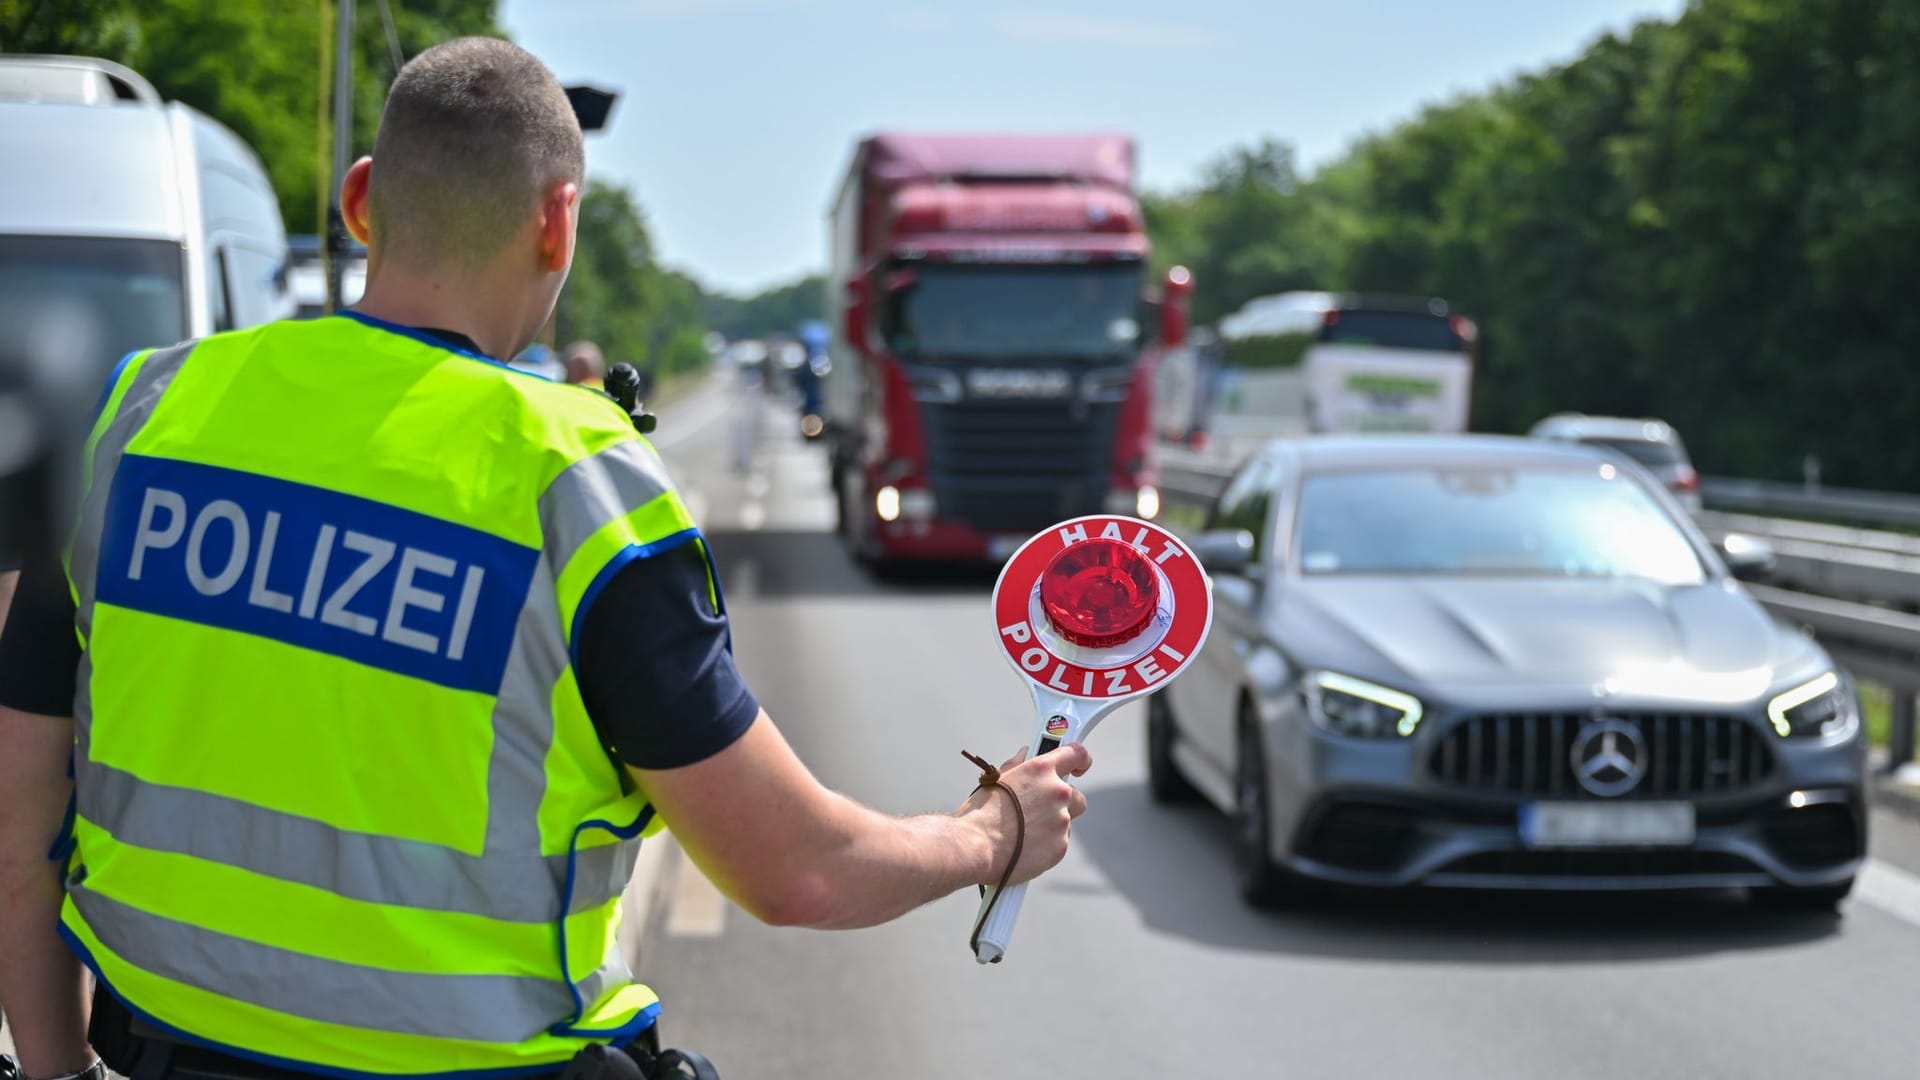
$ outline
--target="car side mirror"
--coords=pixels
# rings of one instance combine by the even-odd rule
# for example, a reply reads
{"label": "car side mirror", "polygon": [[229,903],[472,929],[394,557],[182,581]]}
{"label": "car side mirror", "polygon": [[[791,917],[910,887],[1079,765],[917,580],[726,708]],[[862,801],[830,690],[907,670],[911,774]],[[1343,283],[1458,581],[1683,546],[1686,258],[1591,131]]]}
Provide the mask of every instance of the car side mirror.
{"label": "car side mirror", "polygon": [[1736,578],[1745,581],[1765,581],[1770,577],[1776,565],[1776,554],[1773,548],[1762,539],[1741,533],[1728,533],[1720,540],[1719,549],[1730,573]]}
{"label": "car side mirror", "polygon": [[1190,547],[1203,568],[1211,575],[1235,575],[1253,578],[1257,573],[1254,552],[1254,537],[1245,529],[1208,530],[1194,540]]}

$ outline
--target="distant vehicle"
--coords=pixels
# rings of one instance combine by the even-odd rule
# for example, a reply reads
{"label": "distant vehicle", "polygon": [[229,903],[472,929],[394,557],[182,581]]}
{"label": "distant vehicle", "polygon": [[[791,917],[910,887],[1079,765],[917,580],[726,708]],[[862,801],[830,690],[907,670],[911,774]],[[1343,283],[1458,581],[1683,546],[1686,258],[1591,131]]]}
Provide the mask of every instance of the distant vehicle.
{"label": "distant vehicle", "polygon": [[97,358],[96,383],[127,352],[283,318],[295,310],[288,286],[288,246],[274,190],[256,155],[232,131],[182,103],[164,104],[150,83],[128,68],[99,59],[0,55],[0,178],[0,327],[17,341],[39,334],[55,335],[79,355]]}
{"label": "distant vehicle", "polygon": [[1223,348],[1216,334],[1203,327],[1193,329],[1182,344],[1164,351],[1155,365],[1152,396],[1153,430],[1163,440],[1204,450],[1208,439],[1207,427],[1220,381]]}
{"label": "distant vehicle", "polygon": [[858,144],[832,209],[828,306],[837,313],[832,368],[823,383],[828,439],[842,533],[854,554],[873,566],[908,560],[1002,559],[1034,532],[1064,518],[1105,510],[1153,518],[1160,504],[1153,471],[1149,403],[1153,356],[1184,338],[1187,274],[1176,269],[1157,290],[1148,281],[1149,242],[1134,185],[1134,143],[1122,135],[956,135],[880,134]]}
{"label": "distant vehicle", "polygon": [[1774,620],[1734,579],[1762,574],[1772,555],[1752,538],[1728,538],[1721,553],[1643,477],[1593,449],[1509,437],[1395,437],[1276,440],[1231,479],[1194,548],[1214,580],[1216,623],[1194,670],[1151,699],[1148,722],[1149,789],[1161,802],[1199,794],[1232,817],[1242,893],[1253,903],[1286,902],[1314,880],[1364,886],[1578,889],[1748,887],[1756,901],[1829,909],[1847,894],[1866,850],[1865,740],[1853,681],[1807,635]]}
{"label": "distant vehicle", "polygon": [[555,382],[567,382],[567,366],[554,349],[541,342],[532,342],[508,362],[508,367]]}
{"label": "distant vehicle", "polygon": [[1529,433],[1533,437],[1580,443],[1620,453],[1648,470],[1689,510],[1697,512],[1703,508],[1700,478],[1678,433],[1668,424],[1660,420],[1596,416],[1564,412],[1547,418],[1533,426]]}
{"label": "distant vehicle", "polygon": [[1461,433],[1467,430],[1477,334],[1476,325],[1439,298],[1315,292],[1291,292],[1254,299],[1218,324],[1223,347],[1217,384],[1204,388],[1213,398],[1205,423],[1215,445],[1236,456],[1273,437],[1313,434],[1379,432]]}
{"label": "distant vehicle", "polygon": [[[289,237],[289,286],[296,303],[295,318],[315,318],[327,314],[327,267],[322,250],[322,237],[304,234]],[[358,302],[364,293],[367,271],[367,254],[364,247],[356,243],[346,256],[341,288],[341,307],[349,306]]]}

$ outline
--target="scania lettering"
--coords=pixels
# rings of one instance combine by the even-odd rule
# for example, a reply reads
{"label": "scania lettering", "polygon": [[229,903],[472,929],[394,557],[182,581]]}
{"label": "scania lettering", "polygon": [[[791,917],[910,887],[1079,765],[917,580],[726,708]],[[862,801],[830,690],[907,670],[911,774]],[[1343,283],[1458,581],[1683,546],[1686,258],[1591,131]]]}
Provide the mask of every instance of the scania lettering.
{"label": "scania lettering", "polygon": [[882,134],[859,143],[832,211],[829,303],[838,313],[832,371],[826,381],[827,434],[843,536],[867,563],[1003,558],[1034,532],[1062,519],[1105,511],[1151,518],[1158,510],[1149,426],[1150,371],[1160,353],[1185,337],[1187,276],[1177,269],[1156,287],[1147,280],[1148,239],[1133,186],[1134,144],[1122,135],[984,136]]}

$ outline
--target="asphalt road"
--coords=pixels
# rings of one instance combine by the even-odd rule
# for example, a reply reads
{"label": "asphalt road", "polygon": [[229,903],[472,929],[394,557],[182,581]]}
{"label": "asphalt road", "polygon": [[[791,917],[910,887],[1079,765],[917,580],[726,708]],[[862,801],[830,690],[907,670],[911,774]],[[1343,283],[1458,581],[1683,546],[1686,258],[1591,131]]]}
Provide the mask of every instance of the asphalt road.
{"label": "asphalt road", "polygon": [[[1091,740],[1090,808],[1067,861],[1032,890],[1006,963],[982,969],[965,948],[975,899],[958,895],[877,930],[835,933],[768,929],[729,905],[679,857],[643,952],[643,973],[665,999],[668,1040],[707,1051],[731,1080],[866,1077],[961,1078],[1258,1077],[1913,1077],[1920,1074],[1920,829],[1904,818],[1876,813],[1875,860],[1838,919],[1754,912],[1737,895],[1588,897],[1439,894],[1333,899],[1303,913],[1250,912],[1233,896],[1225,821],[1205,809],[1162,811],[1147,800],[1139,711],[1110,718]],[[1023,688],[992,648],[986,573],[879,587],[847,560],[833,538],[823,456],[795,436],[791,414],[715,386],[670,414],[658,440],[718,551],[741,664],[766,707],[824,782],[890,812],[937,810],[960,802],[975,779],[959,750],[1000,756],[1018,747],[1031,721]],[[733,468],[743,414],[761,431],[746,471]]]}
{"label": "asphalt road", "polygon": [[[1920,1068],[1920,826],[1882,811],[1875,816],[1874,861],[1840,918],[1758,913],[1733,894],[1671,898],[1429,894],[1332,900],[1305,912],[1260,915],[1234,899],[1225,822],[1205,809],[1160,810],[1145,795],[1141,718],[1136,708],[1111,717],[1092,738],[1091,807],[1067,861],[1033,888],[1006,963],[982,969],[965,947],[976,901],[961,894],[874,931],[830,933],[765,928],[732,906],[670,849],[665,887],[649,918],[641,971],[665,999],[668,1041],[706,1050],[731,1080],[1220,1077],[1913,1078]],[[868,581],[833,541],[823,458],[794,435],[792,416],[718,382],[668,409],[657,439],[718,551],[741,664],[763,702],[822,780],[885,810],[906,813],[954,806],[975,781],[959,750],[1000,757],[1019,746],[1031,721],[1023,688],[993,649],[986,607],[991,575],[967,573],[883,588]],[[743,432],[758,431],[743,471],[733,467]]]}

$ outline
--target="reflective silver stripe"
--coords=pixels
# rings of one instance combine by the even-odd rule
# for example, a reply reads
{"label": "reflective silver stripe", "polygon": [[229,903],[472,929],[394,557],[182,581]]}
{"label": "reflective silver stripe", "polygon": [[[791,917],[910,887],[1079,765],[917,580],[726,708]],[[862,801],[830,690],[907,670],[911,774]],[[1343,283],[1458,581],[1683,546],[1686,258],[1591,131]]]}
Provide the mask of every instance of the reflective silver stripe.
{"label": "reflective silver stripe", "polygon": [[589,1006],[611,989],[633,983],[637,981],[622,955],[616,942],[610,949],[601,967],[590,974],[578,979],[577,984],[581,1000]]}
{"label": "reflective silver stripe", "polygon": [[[512,854],[474,856],[429,843],[342,830],[315,820],[256,806],[223,796],[143,781],[130,773],[91,761],[82,754],[77,759],[79,812],[86,820],[110,831],[119,842],[151,850],[185,855],[328,891],[348,899],[420,909],[474,914],[509,922],[538,923],[555,920],[567,865],[566,855]],[[612,845],[579,851],[571,912],[587,911],[620,896],[633,866],[632,845]]]}
{"label": "reflective silver stripe", "polygon": [[525,602],[519,615],[503,678],[492,712],[493,739],[487,774],[488,821],[483,851],[488,855],[537,854],[541,844],[538,814],[547,783],[546,760],[554,738],[553,693],[569,661],[561,630],[552,574],[543,566],[536,566]]}
{"label": "reflective silver stripe", "polygon": [[544,548],[554,575],[558,575],[584,542],[605,525],[628,514],[675,488],[658,456],[644,441],[623,442],[572,464],[551,483],[539,502],[539,513],[544,539]]}
{"label": "reflective silver stripe", "polygon": [[363,967],[253,942],[148,913],[80,886],[68,890],[87,926],[123,960],[140,969],[185,984],[306,1019],[374,1031],[512,1045],[531,1039],[573,1012],[573,997],[563,981],[515,976],[419,974]]}
{"label": "reflective silver stripe", "polygon": [[81,632],[90,639],[98,557],[105,525],[104,516],[114,474],[130,442],[148,422],[160,399],[198,342],[190,342],[153,352],[135,373],[115,413],[95,445],[92,460],[91,484],[81,505],[79,526],[75,532],[71,562],[72,581],[78,596],[76,619]]}

